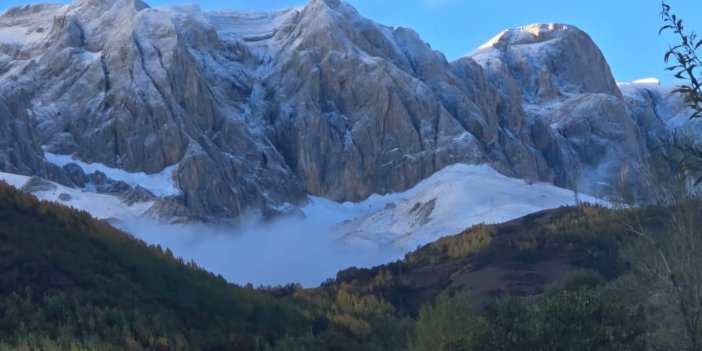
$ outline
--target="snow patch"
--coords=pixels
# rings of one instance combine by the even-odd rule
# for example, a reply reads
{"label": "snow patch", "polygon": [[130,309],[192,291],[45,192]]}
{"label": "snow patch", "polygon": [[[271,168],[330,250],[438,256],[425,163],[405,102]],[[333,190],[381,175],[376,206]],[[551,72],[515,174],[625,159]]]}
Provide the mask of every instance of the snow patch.
{"label": "snow patch", "polygon": [[264,40],[273,36],[279,27],[295,10],[286,10],[271,12],[247,12],[218,10],[220,11],[210,11],[203,13],[208,21],[221,33],[233,34],[250,41]]}
{"label": "snow patch", "polygon": [[[104,219],[117,220],[121,222],[135,221],[142,217],[144,214],[153,203],[151,202],[137,203],[131,206],[126,205],[117,196],[93,193],[63,186],[54,182],[50,182],[53,186],[51,190],[33,192],[32,194],[41,200],[54,202],[80,210],[88,212],[94,217],[98,219]],[[31,177],[7,173],[0,172],[0,179],[19,189],[27,183]]]}
{"label": "snow patch", "polygon": [[[541,210],[576,204],[573,191],[556,187],[546,183],[527,184],[522,180],[505,177],[486,165],[473,165],[457,164],[448,167],[422,182],[407,192],[370,199],[356,205],[375,209],[366,214],[341,224],[334,229],[342,235],[342,240],[352,243],[360,242],[366,245],[393,245],[409,250],[444,236],[458,233],[478,223],[498,223],[508,221]],[[603,204],[601,200],[585,195],[579,195],[580,202]]]}
{"label": "snow patch", "polygon": [[15,174],[7,173],[0,172],[0,179],[12,186],[19,189],[20,188],[26,184],[30,177]]}
{"label": "snow patch", "polygon": [[[478,223],[493,223],[507,221],[533,212],[575,203],[575,197],[572,191],[541,183],[529,184],[522,180],[504,177],[487,165],[461,165],[449,166],[406,192],[384,195],[374,195],[358,203],[338,203],[318,197],[310,197],[308,204],[301,209],[305,216],[279,219],[272,222],[263,223],[252,217],[245,218],[241,227],[216,227],[200,224],[166,225],[145,221],[126,223],[124,229],[147,242],[170,248],[176,255],[188,260],[193,260],[206,269],[223,276],[229,281],[242,284],[271,285],[299,282],[305,286],[312,287],[335,275],[339,270],[350,267],[369,267],[400,259],[410,250],[444,236],[456,234]],[[586,202],[603,203],[591,197],[580,195],[580,200]]]}
{"label": "snow patch", "polygon": [[647,77],[649,78],[644,78],[635,80],[631,82],[619,82],[615,83],[621,88],[622,87],[627,87],[633,85],[660,85],[660,80],[656,78],[652,77]]}
{"label": "snow patch", "polygon": [[43,152],[47,161],[56,165],[62,167],[70,163],[74,163],[80,166],[86,174],[90,174],[99,171],[105,174],[107,177],[117,181],[121,181],[133,187],[140,186],[150,191],[155,195],[161,197],[177,196],[181,194],[181,190],[176,185],[174,179],[174,174],[178,168],[178,164],[170,166],[158,173],[152,174],[147,174],[143,172],[130,173],[120,169],[112,168],[100,163],[86,163],[68,155],[61,155],[47,152]]}
{"label": "snow patch", "polygon": [[18,26],[13,26],[9,27],[0,27],[0,43],[14,43],[25,44],[31,42],[37,41],[43,37],[42,33],[33,32],[29,32],[27,28],[22,27]]}

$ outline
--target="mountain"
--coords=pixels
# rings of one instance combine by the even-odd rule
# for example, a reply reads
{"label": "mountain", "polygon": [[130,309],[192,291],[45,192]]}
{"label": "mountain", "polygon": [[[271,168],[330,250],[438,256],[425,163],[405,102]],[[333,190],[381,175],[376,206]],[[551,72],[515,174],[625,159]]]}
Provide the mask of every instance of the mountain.
{"label": "mountain", "polygon": [[510,114],[521,116],[526,121],[549,127],[551,133],[531,132],[541,136],[538,144],[555,176],[557,183],[577,186],[587,192],[597,192],[592,186],[577,184],[584,182],[596,182],[616,184],[622,169],[628,168],[637,169],[627,164],[639,165],[646,154],[646,147],[640,144],[639,132],[635,121],[627,114],[625,101],[612,76],[609,68],[601,52],[585,33],[569,25],[551,24],[547,25],[534,25],[504,32],[478,49],[471,57],[481,64],[490,80],[494,82],[504,100],[518,102],[519,108]]}
{"label": "mountain", "polygon": [[[149,214],[167,220],[215,220],[236,218],[252,208],[269,217],[288,212],[307,203],[307,194],[336,201],[360,201],[371,195],[405,191],[448,165],[486,163],[506,176],[543,181],[595,195],[609,194],[623,183],[633,186],[657,136],[671,135],[666,111],[684,109],[677,98],[668,98],[658,86],[636,85],[634,93],[622,95],[601,52],[585,32],[563,24],[536,25],[505,31],[467,57],[451,62],[428,46],[411,29],[386,27],[364,18],[348,4],[335,0],[312,0],[305,7],[268,13],[202,11],[192,6],[153,8],[137,0],[78,0],[69,5],[34,5],[7,9],[0,18],[0,171],[40,176],[67,186],[117,195],[140,186],[158,198]],[[150,179],[144,186],[137,179]]]}

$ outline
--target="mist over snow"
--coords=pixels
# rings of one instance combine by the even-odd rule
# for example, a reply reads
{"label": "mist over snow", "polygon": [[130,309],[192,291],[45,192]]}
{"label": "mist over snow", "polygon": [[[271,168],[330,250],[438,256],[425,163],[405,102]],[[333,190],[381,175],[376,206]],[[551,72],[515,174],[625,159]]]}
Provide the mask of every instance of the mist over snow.
{"label": "mist over snow", "polygon": [[267,223],[251,220],[241,228],[216,227],[201,224],[165,225],[143,220],[135,222],[126,223],[122,229],[132,233],[146,242],[170,248],[175,255],[187,261],[192,260],[205,269],[221,275],[229,281],[239,284],[251,283],[255,286],[300,283],[306,287],[317,286],[326,279],[334,277],[339,270],[352,266],[367,267],[385,263],[402,257],[405,251],[397,247],[356,247],[344,244],[336,240],[331,229],[333,224],[329,219],[319,216],[313,216],[306,220],[298,218],[288,218]]}
{"label": "mist over snow", "polygon": [[[150,203],[139,203],[129,206],[121,202],[118,197],[69,188],[53,183],[32,193],[39,198],[60,203],[89,212],[98,218],[110,220],[117,227],[148,243],[170,248],[177,257],[190,261],[234,283],[261,286],[301,283],[305,287],[317,286],[343,269],[351,267],[369,267],[397,260],[415,248],[444,236],[456,234],[478,223],[499,223],[545,209],[575,204],[573,191],[538,182],[532,183],[503,176],[487,165],[456,164],[445,168],[405,192],[385,195],[374,195],[358,203],[338,203],[321,198],[311,197],[309,203],[301,209],[302,214],[264,221],[255,213],[243,216],[237,226],[196,223],[176,224],[161,223],[144,215]],[[18,188],[26,184],[29,178],[1,172],[0,177]],[[600,203],[597,199],[580,194],[580,201]]]}

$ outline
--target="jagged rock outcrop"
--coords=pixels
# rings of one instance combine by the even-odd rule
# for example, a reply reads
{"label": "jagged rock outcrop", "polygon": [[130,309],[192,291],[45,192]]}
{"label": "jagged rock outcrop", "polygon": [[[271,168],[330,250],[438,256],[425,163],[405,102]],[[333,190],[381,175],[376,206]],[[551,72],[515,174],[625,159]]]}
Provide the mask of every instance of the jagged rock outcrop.
{"label": "jagged rock outcrop", "polygon": [[7,101],[10,96],[0,95],[0,135],[0,169],[10,172],[24,174],[33,174],[43,168],[44,164],[41,148],[36,140],[36,136],[30,122],[25,110],[17,107],[23,105]]}
{"label": "jagged rock outcrop", "polygon": [[0,87],[0,170],[8,172],[26,175],[34,175],[51,179],[66,185],[72,184],[59,167],[45,161],[43,155],[38,136],[27,113],[25,92],[11,85]]}
{"label": "jagged rock outcrop", "polygon": [[[306,193],[336,200],[360,200],[371,194],[405,190],[448,164],[487,162],[504,174],[597,192],[597,184],[636,181],[636,168],[648,151],[647,135],[620,92],[600,51],[584,32],[567,25],[537,25],[504,32],[471,56],[449,63],[442,54],[432,50],[410,29],[384,27],[362,17],[348,3],[332,0],[313,0],[302,8],[269,13],[203,12],[194,6],[153,9],[138,0],[79,0],[70,5],[36,5],[10,9],[0,16],[0,83],[5,87],[0,97],[0,170],[36,175],[80,187],[91,182],[90,177],[71,166],[62,168],[44,161],[44,154],[70,155],[84,164],[98,163],[132,173],[167,174],[179,191],[169,195],[153,212],[177,212],[181,218],[235,217],[250,207],[271,215],[305,201]],[[104,179],[105,184],[117,184],[124,190],[120,179]]]}
{"label": "jagged rock outcrop", "polygon": [[466,131],[461,122],[486,113],[489,106],[476,107],[459,117],[451,114],[441,103],[441,88],[455,89],[461,96],[469,92],[452,73],[449,65],[443,55],[433,51],[413,32],[407,29],[393,29],[380,26],[359,16],[349,5],[339,2],[313,1],[285,25],[275,38],[279,43],[280,52],[275,52],[272,73],[262,80],[262,85],[269,97],[261,114],[268,137],[309,193],[338,200],[360,200],[372,193],[404,190],[449,164],[457,162],[478,162],[484,160],[479,141]]}
{"label": "jagged rock outcrop", "polygon": [[620,186],[622,182],[633,185],[638,178],[638,168],[648,152],[636,121],[630,117],[626,109],[626,103],[601,52],[587,34],[572,26],[560,24],[540,24],[505,31],[481,47],[471,57],[480,63],[489,78],[495,85],[504,101],[520,102],[516,111],[509,111],[507,115],[522,115],[530,126],[531,131],[537,140],[538,149],[544,156],[549,169],[554,171],[555,183],[562,186],[573,187],[595,194]]}
{"label": "jagged rock outcrop", "polygon": [[37,177],[31,177],[24,186],[21,187],[21,190],[28,192],[36,192],[51,191],[56,189],[57,187],[55,184],[50,182],[43,178]]}
{"label": "jagged rock outcrop", "polygon": [[[64,7],[48,6],[30,6],[7,11],[0,22],[22,32],[33,33],[31,37],[8,45],[19,47],[20,52],[3,79],[32,93],[26,104],[15,109],[21,111],[30,110],[38,141],[17,137],[41,156],[40,145],[48,152],[72,155],[88,163],[96,162],[131,172],[156,173],[171,165],[179,165],[174,179],[183,193],[176,199],[201,217],[236,216],[246,207],[263,208],[289,201],[299,202],[305,193],[275,151],[262,136],[256,134],[240,117],[249,77],[239,76],[242,72],[231,71],[227,76],[217,76],[198,62],[198,50],[223,51],[213,30],[184,15],[151,9],[139,1],[129,0],[112,1],[84,0]],[[24,167],[23,173],[37,172],[41,165],[13,164],[3,168]],[[11,112],[2,117],[7,121],[23,117]]]}

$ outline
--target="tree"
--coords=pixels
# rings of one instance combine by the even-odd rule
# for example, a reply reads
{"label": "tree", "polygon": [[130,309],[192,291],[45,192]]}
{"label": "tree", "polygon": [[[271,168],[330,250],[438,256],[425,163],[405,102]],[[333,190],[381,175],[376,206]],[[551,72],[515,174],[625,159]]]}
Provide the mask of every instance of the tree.
{"label": "tree", "polygon": [[416,337],[412,350],[510,351],[533,350],[555,351],[566,350],[578,351],[601,350],[643,350],[645,345],[641,337],[646,331],[640,317],[623,298],[609,288],[582,286],[573,290],[553,290],[541,296],[530,299],[512,298],[494,301],[482,307],[482,311],[475,311],[466,298],[461,296],[449,297],[445,294],[438,296],[435,302],[422,307],[416,326]]}
{"label": "tree", "polygon": [[666,342],[672,342],[672,347],[695,351],[702,350],[702,258],[697,249],[702,246],[702,234],[698,228],[700,224],[697,215],[701,207],[698,200],[686,199],[668,207],[656,206],[643,210],[634,210],[643,214],[635,215],[637,224],[628,226],[631,233],[639,238],[625,253],[639,282],[633,286],[643,294],[642,298],[651,308],[653,315],[662,323],[658,323],[660,335],[667,335],[681,334]]}
{"label": "tree", "polygon": [[634,274],[625,294],[649,306],[652,320],[657,320],[654,341],[665,349],[673,349],[702,350],[702,256],[697,248],[702,247],[702,219],[699,215],[702,203],[695,194],[693,182],[686,174],[677,172],[669,166],[668,160],[660,155],[652,155],[648,162],[647,171],[642,179],[654,200],[655,205],[644,207],[627,206],[623,208],[625,216],[625,225],[632,238],[631,246],[624,251],[623,256],[630,264]]}
{"label": "tree", "polygon": [[484,330],[484,323],[472,313],[472,308],[466,297],[450,297],[445,293],[438,296],[433,303],[422,306],[416,326],[416,338],[413,344],[412,350],[419,351],[435,350],[439,351],[466,350],[473,349],[474,343],[474,335],[480,330]]}
{"label": "tree", "polygon": [[[664,56],[664,62],[669,63],[674,62],[666,70],[673,71],[676,78],[686,80],[687,84],[678,85],[673,91],[682,96],[684,102],[694,111],[689,118],[693,119],[702,117],[702,62],[696,51],[702,46],[702,39],[698,40],[697,35],[694,31],[687,32],[681,18],[671,12],[671,6],[663,2],[661,16],[665,24],[660,28],[659,33],[670,31],[681,41],[675,45],[671,45]],[[691,142],[679,142],[675,137],[670,146],[679,152],[681,156],[676,159],[681,171],[695,178],[695,184],[702,182],[702,149]]]}
{"label": "tree", "polygon": [[676,62],[665,70],[673,71],[676,78],[688,80],[690,85],[680,85],[674,91],[680,94],[684,97],[686,104],[691,107],[694,111],[691,118],[702,117],[702,74],[699,72],[702,67],[702,62],[697,54],[697,50],[702,44],[702,39],[697,40],[697,34],[693,31],[688,33],[684,28],[682,19],[672,13],[670,5],[663,2],[661,16],[665,24],[660,28],[659,33],[666,31],[671,31],[680,38],[680,43],[675,45],[671,45],[664,56],[664,61],[668,64],[672,56]]}
{"label": "tree", "polygon": [[[671,175],[665,162],[656,162],[654,157],[650,167],[649,188],[656,192],[658,206],[632,212],[632,222],[628,224],[629,232],[640,238],[627,255],[641,278],[645,278],[650,300],[658,297],[656,302],[659,306],[668,303],[667,310],[672,313],[680,324],[688,350],[702,350],[702,258],[697,249],[702,246],[702,234],[700,216],[702,205],[693,188],[702,181],[702,151],[694,139],[682,141],[675,137],[668,146],[675,152],[667,155],[675,160],[679,173]],[[679,39],[679,43],[670,45],[664,56],[664,61],[671,64],[666,69],[673,72],[675,77],[687,82],[674,88],[674,93],[680,94],[688,107],[692,110],[691,119],[702,118],[702,61],[697,53],[702,43],[695,32],[686,30],[682,19],[672,12],[670,4],[662,3],[661,17],[664,23],[658,33],[671,32]]]}

